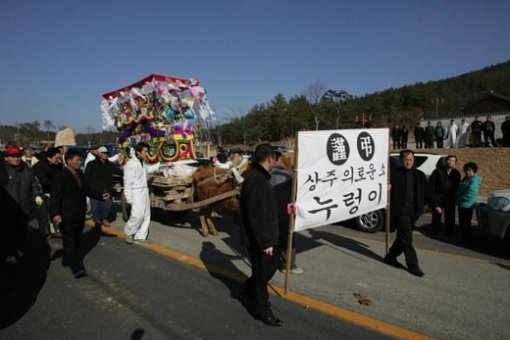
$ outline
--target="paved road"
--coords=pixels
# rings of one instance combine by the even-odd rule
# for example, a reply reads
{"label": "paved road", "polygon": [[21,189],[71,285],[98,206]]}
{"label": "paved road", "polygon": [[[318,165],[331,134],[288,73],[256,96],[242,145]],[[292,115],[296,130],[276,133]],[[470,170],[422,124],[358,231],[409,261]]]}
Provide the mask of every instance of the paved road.
{"label": "paved road", "polygon": [[[432,337],[453,339],[510,338],[507,313],[510,303],[509,287],[510,269],[508,246],[494,239],[479,234],[479,245],[469,248],[429,236],[427,224],[431,217],[425,215],[418,223],[419,228],[415,231],[415,242],[422,267],[426,274],[425,278],[417,278],[404,271],[391,268],[382,263],[384,252],[384,233],[368,234],[336,225],[327,226],[302,232],[297,236],[298,264],[305,269],[304,275],[292,275],[290,282],[291,291],[325,302],[338,308]],[[238,224],[229,216],[216,220],[220,230],[219,237],[202,238],[197,231],[198,219],[193,213],[179,224],[171,215],[155,213],[154,218],[159,222],[152,225],[151,238],[191,257],[198,258],[203,242],[212,242],[218,250],[218,256],[207,259],[224,267],[226,257],[244,253],[239,245]],[[243,259],[231,259],[227,265],[245,273],[250,271]],[[360,305],[352,294],[360,291],[366,293],[373,303],[369,306]],[[284,274],[276,274],[272,284],[282,287],[284,283]],[[380,329],[372,322],[366,322],[365,326]],[[347,318],[355,323],[359,321],[358,317]]]}
{"label": "paved road", "polygon": [[[128,246],[122,239],[105,237],[99,238],[89,231],[86,235],[90,250],[85,259],[89,275],[79,280],[73,278],[68,268],[60,266],[60,245],[56,240],[46,244],[44,239],[32,235],[27,245],[24,263],[12,271],[2,270],[2,326],[11,325],[0,332],[0,339],[216,339],[290,339],[309,339],[313,338],[330,339],[346,338],[357,339],[383,339],[387,337],[376,332],[298,305],[286,300],[273,297],[274,309],[286,324],[280,328],[269,327],[253,318],[243,304],[230,296],[231,290],[238,288],[239,282],[220,276],[213,270],[202,270],[159,254],[142,246]],[[211,243],[203,248],[201,256],[209,257],[217,251]]]}
{"label": "paved road", "polygon": [[[14,275],[23,294],[10,296],[22,302],[15,314],[19,320],[0,333],[0,338],[19,339],[47,338],[90,337],[149,339],[180,338],[252,338],[264,336],[271,338],[380,338],[389,335],[402,338],[427,337],[450,339],[495,339],[510,338],[508,324],[510,260],[504,244],[479,233],[477,247],[466,248],[442,238],[432,238],[428,232],[426,215],[418,224],[414,239],[426,277],[417,278],[404,271],[391,268],[382,263],[384,252],[384,233],[366,234],[346,227],[330,225],[297,234],[298,263],[306,272],[302,275],[290,275],[290,294],[272,297],[275,313],[284,319],[285,325],[280,329],[270,328],[253,319],[240,303],[230,297],[230,292],[249,271],[243,248],[239,245],[238,226],[230,216],[215,220],[221,232],[218,237],[203,238],[197,231],[198,217],[192,213],[180,222],[168,214],[154,211],[150,236],[154,243],[150,247],[128,246],[119,238],[102,238],[85,258],[90,276],[81,280],[74,280],[67,270],[58,265],[58,259],[52,262],[43,260],[50,254],[58,255],[58,243],[52,242],[51,248],[41,242],[35,244],[32,268],[44,268]],[[281,294],[285,276],[278,272],[272,281],[275,291]],[[353,293],[363,293],[371,302],[368,306],[360,304]],[[122,220],[117,220],[110,231],[121,236]]]}

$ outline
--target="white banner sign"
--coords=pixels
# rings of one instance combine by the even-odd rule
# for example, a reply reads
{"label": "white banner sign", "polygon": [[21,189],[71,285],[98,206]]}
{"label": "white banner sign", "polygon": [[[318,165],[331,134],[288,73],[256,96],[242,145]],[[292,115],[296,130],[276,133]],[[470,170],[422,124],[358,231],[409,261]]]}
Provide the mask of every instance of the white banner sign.
{"label": "white banner sign", "polygon": [[298,132],[297,188],[295,205],[297,209],[295,223],[295,231],[297,231],[350,219],[368,212],[385,208],[387,201],[388,147],[389,129],[357,129],[353,130],[306,131]]}

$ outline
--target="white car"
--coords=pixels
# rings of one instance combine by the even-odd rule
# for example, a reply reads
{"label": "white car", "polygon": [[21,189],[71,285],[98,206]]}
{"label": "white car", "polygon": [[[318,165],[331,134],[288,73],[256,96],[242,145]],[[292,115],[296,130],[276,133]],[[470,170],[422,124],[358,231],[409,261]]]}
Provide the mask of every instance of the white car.
{"label": "white car", "polygon": [[[374,233],[382,229],[385,224],[386,209],[382,209],[373,211],[355,218],[354,221],[358,229],[365,232]],[[436,167],[437,162],[442,158],[448,155],[438,154],[415,152],[415,167],[423,172],[428,179]],[[400,165],[399,153],[390,153],[390,169],[394,169]]]}
{"label": "white car", "polygon": [[501,239],[510,240],[510,188],[503,189],[492,192],[486,203],[482,203],[477,206],[477,217],[479,226],[491,234]]}

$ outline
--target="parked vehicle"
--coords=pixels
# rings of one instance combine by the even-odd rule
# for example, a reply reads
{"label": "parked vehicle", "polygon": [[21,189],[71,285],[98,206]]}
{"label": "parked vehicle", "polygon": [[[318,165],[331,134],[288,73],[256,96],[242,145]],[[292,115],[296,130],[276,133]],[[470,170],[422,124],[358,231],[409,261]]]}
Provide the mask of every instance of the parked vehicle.
{"label": "parked vehicle", "polygon": [[[356,217],[354,220],[356,227],[360,230],[365,232],[374,233],[380,230],[384,227],[386,218],[386,209],[381,209]],[[426,177],[429,178],[435,168],[437,163],[442,158],[447,155],[427,153],[415,153],[415,165],[419,170],[423,171]],[[390,171],[397,168],[400,164],[399,153],[390,153]]]}
{"label": "parked vehicle", "polygon": [[281,153],[287,153],[294,152],[294,149],[290,147],[282,145],[274,145],[273,147],[275,151],[277,151]]}
{"label": "parked vehicle", "polygon": [[491,234],[501,239],[510,240],[510,188],[503,189],[492,192],[486,203],[480,203],[477,207],[477,213],[478,223],[481,228]]}

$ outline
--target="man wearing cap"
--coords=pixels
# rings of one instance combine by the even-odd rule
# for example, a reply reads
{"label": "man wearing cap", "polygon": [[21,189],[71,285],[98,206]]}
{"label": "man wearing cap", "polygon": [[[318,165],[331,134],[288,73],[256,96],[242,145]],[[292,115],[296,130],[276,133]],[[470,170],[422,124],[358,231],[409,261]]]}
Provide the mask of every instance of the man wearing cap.
{"label": "man wearing cap", "polygon": [[5,210],[4,229],[2,237],[4,241],[6,254],[5,265],[13,265],[17,264],[19,259],[23,257],[23,253],[20,250],[26,236],[27,226],[30,219],[34,217],[36,204],[42,204],[42,199],[40,196],[40,185],[36,179],[31,169],[21,160],[22,152],[18,146],[8,146],[4,152],[5,160],[5,170],[9,181],[2,187],[7,193],[5,205]]}
{"label": "man wearing cap", "polygon": [[112,206],[113,206],[112,198],[113,192],[113,173],[121,175],[121,170],[108,160],[108,151],[106,147],[100,146],[97,150],[97,154],[96,159],[90,162],[85,169],[84,179],[87,190],[87,195],[90,199],[91,210],[95,226],[100,228],[101,224],[109,226],[109,218]]}
{"label": "man wearing cap", "polygon": [[[96,159],[99,155],[99,148],[101,147],[106,150],[106,147],[98,145],[94,145],[90,148],[90,152],[88,153],[84,163],[84,169],[86,169],[87,165],[92,161]],[[117,154],[109,157],[108,160],[113,163],[117,162],[120,155],[121,154]]]}
{"label": "man wearing cap", "polygon": [[100,146],[101,145],[92,145],[88,154],[84,162],[84,167],[83,169],[85,170],[88,164],[92,161],[96,159],[98,155],[98,150]]}

